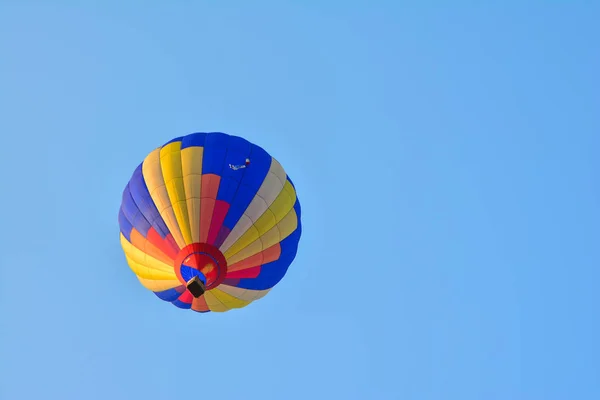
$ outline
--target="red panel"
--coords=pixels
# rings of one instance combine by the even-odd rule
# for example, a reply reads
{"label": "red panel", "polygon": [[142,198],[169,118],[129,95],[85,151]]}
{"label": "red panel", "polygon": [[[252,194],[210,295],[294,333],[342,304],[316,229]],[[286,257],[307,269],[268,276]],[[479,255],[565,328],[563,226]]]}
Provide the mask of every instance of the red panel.
{"label": "red panel", "polygon": [[151,243],[140,233],[134,228],[133,228],[130,234],[131,244],[139,250],[145,253],[149,256],[170,265],[172,264],[173,260],[163,252]]}
{"label": "red panel", "polygon": [[187,290],[181,294],[178,299],[180,301],[184,303],[191,304],[194,298],[192,294]]}
{"label": "red panel", "polygon": [[207,242],[211,222],[216,200],[208,198],[201,198],[200,232],[200,236],[199,238],[200,242]]}
{"label": "red panel", "polygon": [[177,256],[175,255],[179,252],[180,248],[173,237],[171,233],[168,233],[165,239],[164,240],[169,244],[171,249],[173,249],[174,253],[174,254],[173,258]]}
{"label": "red panel", "polygon": [[208,236],[216,200],[221,178],[220,176],[213,174],[202,174],[201,192],[200,237],[200,242],[204,243],[208,243]]}
{"label": "red panel", "polygon": [[227,272],[226,279],[238,279],[251,278],[255,278],[259,275],[261,270],[261,266],[260,265],[254,267],[236,271],[231,272]]}
{"label": "red panel", "polygon": [[222,200],[217,200],[214,207],[207,243],[214,244],[216,238],[222,225],[225,218],[230,207],[229,203]]}
{"label": "red panel", "polygon": [[218,190],[220,185],[221,176],[214,174],[202,174],[201,193],[201,198],[208,198],[217,199]]}
{"label": "red panel", "polygon": [[153,245],[167,255],[171,260],[175,259],[178,253],[178,248],[170,234],[164,239],[155,231],[152,226],[147,233],[147,240]]}

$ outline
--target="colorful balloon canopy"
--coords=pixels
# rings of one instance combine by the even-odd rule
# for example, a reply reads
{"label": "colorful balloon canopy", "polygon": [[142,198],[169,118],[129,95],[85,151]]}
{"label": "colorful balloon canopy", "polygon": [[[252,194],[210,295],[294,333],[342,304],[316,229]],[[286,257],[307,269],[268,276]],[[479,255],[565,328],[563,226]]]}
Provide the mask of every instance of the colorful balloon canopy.
{"label": "colorful balloon canopy", "polygon": [[283,277],[296,255],[301,232],[301,210],[294,185],[278,161],[261,148],[242,138],[222,133],[195,133],[174,139],[151,152],[134,172],[123,193],[119,217],[121,244],[130,267],[143,286],[155,293],[157,297],[180,308],[203,312],[223,312],[235,308],[241,308],[266,295]]}

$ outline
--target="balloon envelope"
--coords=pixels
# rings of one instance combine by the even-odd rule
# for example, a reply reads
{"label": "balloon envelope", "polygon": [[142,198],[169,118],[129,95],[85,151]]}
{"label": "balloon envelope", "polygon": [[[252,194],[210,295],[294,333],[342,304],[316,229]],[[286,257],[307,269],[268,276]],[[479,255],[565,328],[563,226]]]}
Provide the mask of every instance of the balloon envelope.
{"label": "balloon envelope", "polygon": [[151,152],[137,168],[123,191],[122,202],[119,213],[120,239],[128,264],[143,286],[155,293],[157,297],[180,308],[203,312],[223,312],[235,308],[241,308],[266,295],[283,277],[295,257],[301,233],[300,206],[294,185],[280,164],[264,150],[242,138],[222,133],[196,133],[174,139]]}

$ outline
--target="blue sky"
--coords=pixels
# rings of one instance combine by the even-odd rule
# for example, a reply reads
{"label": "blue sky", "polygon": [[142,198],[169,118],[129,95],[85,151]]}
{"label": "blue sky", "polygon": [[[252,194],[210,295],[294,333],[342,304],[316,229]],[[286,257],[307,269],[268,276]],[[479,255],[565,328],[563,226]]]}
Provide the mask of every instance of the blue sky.
{"label": "blue sky", "polygon": [[[600,4],[589,1],[507,2],[502,6],[457,2],[331,1],[127,2],[10,1],[0,1],[0,130],[3,144],[0,162],[2,226],[0,233],[0,396],[3,400],[54,399],[160,399],[183,398],[248,399],[584,400],[600,398],[599,245],[600,54],[598,50]],[[174,137],[197,131],[221,131],[246,137],[280,160],[296,185],[303,210],[303,235],[295,262],[279,285],[265,298],[241,310],[203,315],[181,310],[161,301],[141,286],[127,266],[119,242],[117,215],[122,191],[135,167],[151,150]]]}

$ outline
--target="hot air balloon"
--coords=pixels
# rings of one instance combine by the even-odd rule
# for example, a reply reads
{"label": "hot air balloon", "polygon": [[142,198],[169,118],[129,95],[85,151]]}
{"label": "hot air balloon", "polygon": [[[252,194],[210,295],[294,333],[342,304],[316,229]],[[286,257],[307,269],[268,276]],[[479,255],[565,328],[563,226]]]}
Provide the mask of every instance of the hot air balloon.
{"label": "hot air balloon", "polygon": [[120,227],[120,240],[128,264],[142,285],[161,299],[183,309],[190,309],[197,312],[224,312],[236,308],[242,308],[266,295],[283,277],[296,255],[301,234],[301,210],[294,185],[279,162],[260,147],[240,137],[221,133],[193,133],[170,141],[151,152],[135,170],[124,190],[118,218]]}

